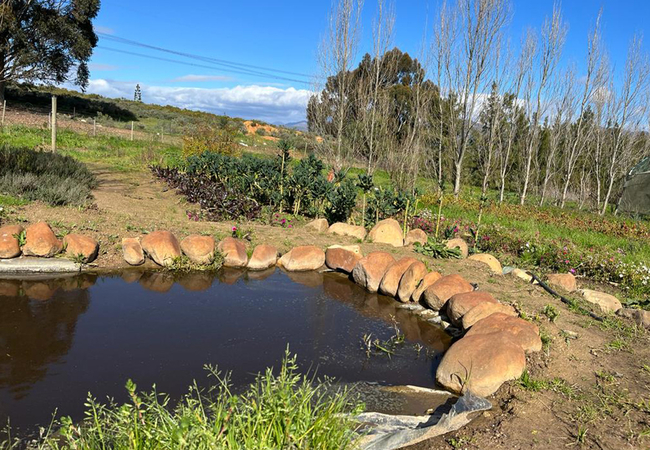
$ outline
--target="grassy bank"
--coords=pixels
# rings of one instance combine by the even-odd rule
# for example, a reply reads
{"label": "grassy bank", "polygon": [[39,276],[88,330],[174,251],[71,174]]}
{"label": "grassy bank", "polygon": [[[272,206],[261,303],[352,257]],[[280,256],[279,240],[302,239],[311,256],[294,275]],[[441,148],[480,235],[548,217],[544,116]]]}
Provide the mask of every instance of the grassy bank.
{"label": "grassy bank", "polygon": [[[257,381],[241,394],[231,392],[227,376],[223,376],[216,368],[206,367],[214,384],[204,390],[195,383],[190,386],[189,391],[175,404],[165,395],[154,390],[148,393],[137,393],[135,384],[129,380],[126,385],[129,401],[121,405],[114,403],[102,404],[91,396],[87,399],[86,419],[77,424],[67,417],[54,421],[34,443],[33,448],[94,450],[99,449],[289,449],[296,448],[334,450],[349,448],[356,437],[349,413],[358,413],[362,409],[345,390],[334,394],[328,381],[318,383],[297,371],[296,357],[287,353],[277,375],[270,369],[259,375]],[[19,448],[26,443],[10,438],[0,443],[0,450]]]}

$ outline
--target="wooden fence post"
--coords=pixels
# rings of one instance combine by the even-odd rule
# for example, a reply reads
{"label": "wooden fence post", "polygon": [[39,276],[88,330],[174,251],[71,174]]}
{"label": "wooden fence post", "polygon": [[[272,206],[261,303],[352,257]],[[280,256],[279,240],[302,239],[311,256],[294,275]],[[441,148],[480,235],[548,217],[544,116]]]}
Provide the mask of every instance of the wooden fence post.
{"label": "wooden fence post", "polygon": [[96,137],[96,120],[94,117],[93,122],[93,137]]}
{"label": "wooden fence post", "polygon": [[2,118],[2,125],[4,128],[5,120],[6,104],[6,100],[3,101]]}
{"label": "wooden fence post", "polygon": [[52,152],[56,153],[56,147],[57,125],[57,97],[53,95],[52,98],[52,110],[51,114],[52,114],[51,127],[52,135],[51,133],[52,139],[51,144]]}
{"label": "wooden fence post", "polygon": [[134,139],[134,123],[135,122],[131,121],[131,133],[130,140],[133,141]]}

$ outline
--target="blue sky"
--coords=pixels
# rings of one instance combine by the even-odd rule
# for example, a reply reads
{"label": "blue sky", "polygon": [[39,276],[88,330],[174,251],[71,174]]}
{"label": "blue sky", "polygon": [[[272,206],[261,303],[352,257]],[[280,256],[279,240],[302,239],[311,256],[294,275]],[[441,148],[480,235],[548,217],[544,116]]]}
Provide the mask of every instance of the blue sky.
{"label": "blue sky", "polygon": [[[326,29],[330,0],[303,1],[291,0],[271,2],[257,0],[237,1],[187,1],[181,8],[176,0],[103,0],[100,13],[95,22],[96,31],[164,48],[229,61],[308,75],[317,73],[316,51]],[[142,85],[144,102],[168,104],[278,123],[294,122],[304,119],[304,111],[310,88],[309,84],[264,76],[236,73],[217,68],[196,67],[212,64],[116,42],[108,38],[102,38],[91,60],[91,83],[88,91],[104,95],[132,97],[136,82]],[[575,61],[580,69],[585,54],[587,35],[600,7],[604,8],[603,16],[604,38],[613,64],[622,66],[629,41],[635,32],[644,32],[650,17],[650,0],[566,0],[561,4],[565,19],[570,25],[562,62]],[[439,1],[409,0],[395,0],[396,19],[395,30],[395,45],[412,54],[418,55],[425,31],[429,35]],[[554,0],[513,0],[513,18],[508,28],[508,36],[516,44],[527,27],[539,28],[543,20],[552,10]],[[370,48],[372,25],[376,4],[371,0],[367,0],[363,11],[363,31],[359,57]],[[116,52],[110,49],[132,52],[191,63],[196,66],[185,65]],[[279,77],[309,80],[302,76],[277,73]]]}

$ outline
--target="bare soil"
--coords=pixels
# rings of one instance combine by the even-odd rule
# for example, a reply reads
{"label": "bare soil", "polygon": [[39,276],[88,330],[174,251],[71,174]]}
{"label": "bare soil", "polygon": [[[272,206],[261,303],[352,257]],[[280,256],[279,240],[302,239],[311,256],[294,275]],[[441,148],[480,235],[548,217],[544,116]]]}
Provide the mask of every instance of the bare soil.
{"label": "bare soil", "polygon": [[[490,274],[480,263],[463,260],[437,260],[415,255],[427,263],[430,270],[437,270],[444,274],[459,273],[503,302],[514,305],[523,316],[537,323],[549,343],[543,351],[528,358],[528,370],[533,380],[544,382],[537,391],[525,388],[517,382],[507,383],[490,399],[494,406],[463,429],[418,445],[411,449],[509,449],[528,448],[551,449],[582,448],[615,449],[650,448],[650,353],[647,334],[625,321],[612,317],[603,324],[570,309],[538,287],[529,285],[514,277]],[[206,233],[220,239],[229,234],[234,225],[251,232],[250,247],[260,243],[274,244],[283,252],[297,245],[357,244],[357,239],[313,232],[296,222],[290,229],[256,223],[214,222],[195,222],[188,218],[187,211],[196,209],[146,172],[117,173],[101,166],[93,166],[100,183],[94,194],[96,201],[93,208],[53,207],[38,203],[9,208],[6,222],[33,222],[45,220],[61,235],[74,231],[91,235],[101,243],[101,253],[93,267],[97,270],[112,270],[125,267],[121,254],[121,239],[160,229],[170,230],[180,238],[193,233]],[[394,248],[364,242],[361,246],[364,253],[379,249],[394,253],[396,257],[413,253],[411,248]],[[548,304],[560,312],[554,323],[542,312]]]}

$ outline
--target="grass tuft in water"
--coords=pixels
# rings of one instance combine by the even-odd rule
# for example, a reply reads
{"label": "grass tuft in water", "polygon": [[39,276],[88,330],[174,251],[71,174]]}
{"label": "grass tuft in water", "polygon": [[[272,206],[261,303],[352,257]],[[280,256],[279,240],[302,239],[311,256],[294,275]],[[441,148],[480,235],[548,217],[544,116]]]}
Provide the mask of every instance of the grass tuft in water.
{"label": "grass tuft in water", "polygon": [[[100,403],[90,394],[86,402],[86,418],[76,425],[69,417],[60,418],[37,442],[29,442],[34,448],[91,450],[102,449],[300,449],[339,449],[352,447],[356,437],[353,416],[361,412],[362,408],[345,390],[334,390],[328,380],[316,383],[308,376],[297,373],[296,357],[287,351],[278,375],[268,368],[243,394],[234,394],[230,389],[229,376],[223,376],[215,367],[205,366],[215,383],[209,389],[201,389],[195,382],[184,396],[173,407],[169,396],[156,392],[155,385],[150,393],[138,393],[136,385],[130,380],[126,384],[129,401],[122,405]],[[0,443],[0,449],[6,450],[25,446],[24,442],[8,442]]]}

